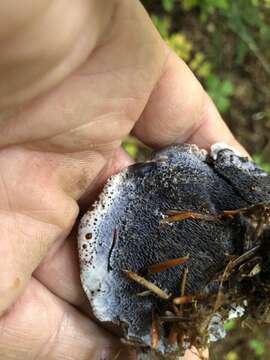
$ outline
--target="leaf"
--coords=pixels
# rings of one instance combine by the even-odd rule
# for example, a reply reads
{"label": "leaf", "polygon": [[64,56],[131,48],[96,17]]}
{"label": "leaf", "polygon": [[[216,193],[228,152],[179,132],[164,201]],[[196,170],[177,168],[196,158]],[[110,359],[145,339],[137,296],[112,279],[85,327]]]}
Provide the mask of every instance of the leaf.
{"label": "leaf", "polygon": [[136,158],[138,154],[138,148],[135,144],[127,143],[129,142],[125,142],[121,145],[131,158],[136,159]]}
{"label": "leaf", "polygon": [[170,19],[170,18],[165,16],[163,17],[162,18],[155,15],[152,15],[151,17],[152,21],[162,37],[166,40],[169,36],[169,29],[171,24]]}
{"label": "leaf", "polygon": [[204,56],[201,52],[197,52],[192,60],[189,65],[191,69],[195,71],[200,67],[204,60]]}
{"label": "leaf", "polygon": [[185,11],[189,11],[191,10],[199,4],[200,0],[182,0],[181,3],[181,8]]}
{"label": "leaf", "polygon": [[256,164],[260,166],[263,170],[269,174],[270,174],[270,163],[268,163],[264,160],[260,154],[255,154],[254,156],[253,154],[253,159]]}
{"label": "leaf", "polygon": [[225,356],[224,359],[225,360],[237,360],[239,359],[237,353],[233,351],[228,352]]}
{"label": "leaf", "polygon": [[229,80],[225,80],[223,81],[219,79],[216,75],[212,74],[206,79],[206,88],[208,93],[212,98],[214,102],[218,108],[220,112],[225,112],[229,109],[230,103],[230,97],[234,92],[234,88],[233,83]]}
{"label": "leaf", "polygon": [[161,289],[154,284],[144,278],[136,273],[128,270],[122,269],[123,273],[130,279],[138,283],[139,284],[152,292],[162,299],[164,300],[168,300],[170,297],[170,295],[166,293]]}
{"label": "leaf", "polygon": [[188,40],[186,39],[185,35],[178,33],[174,33],[169,37],[167,41],[169,46],[173,49],[178,56],[185,61],[189,61],[192,48],[192,43]]}
{"label": "leaf", "polygon": [[257,357],[262,357],[264,355],[265,351],[265,346],[263,342],[259,340],[255,339],[253,339],[249,341],[249,346],[254,352]]}
{"label": "leaf", "polygon": [[207,89],[210,91],[208,92],[213,92],[219,87],[220,83],[220,82],[217,76],[216,76],[212,74],[212,75],[209,76],[206,81]]}
{"label": "leaf", "polygon": [[215,0],[213,1],[212,2],[213,6],[215,6],[219,9],[226,10],[228,10],[229,6],[228,0]]}
{"label": "leaf", "polygon": [[233,319],[225,321],[224,326],[225,331],[228,332],[234,329],[236,325],[236,323],[235,319]]}
{"label": "leaf", "polygon": [[236,60],[235,60],[238,65],[242,65],[248,52],[248,48],[246,44],[243,42],[238,42],[236,46]]}
{"label": "leaf", "polygon": [[225,112],[229,109],[230,103],[230,102],[227,98],[223,97],[218,97],[220,98],[217,98],[216,104],[220,112],[224,113]]}
{"label": "leaf", "polygon": [[162,4],[165,11],[170,12],[173,10],[174,6],[174,0],[162,0]]}
{"label": "leaf", "polygon": [[182,257],[168,260],[164,262],[152,265],[147,268],[148,272],[153,274],[154,273],[155,273],[166,270],[172,267],[183,264],[189,259],[189,255]]}
{"label": "leaf", "polygon": [[207,78],[209,75],[211,71],[212,67],[211,63],[210,63],[207,61],[206,61],[198,68],[197,73],[201,78]]}
{"label": "leaf", "polygon": [[228,96],[232,95],[234,92],[234,87],[233,83],[229,80],[225,80],[221,83],[221,87],[220,90],[223,95]]}

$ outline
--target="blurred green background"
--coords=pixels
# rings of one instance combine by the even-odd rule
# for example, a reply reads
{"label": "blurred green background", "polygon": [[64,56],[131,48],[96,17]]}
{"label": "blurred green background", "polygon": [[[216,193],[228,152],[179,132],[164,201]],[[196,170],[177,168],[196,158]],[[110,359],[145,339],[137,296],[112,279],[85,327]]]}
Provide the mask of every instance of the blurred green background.
{"label": "blurred green background", "polygon": [[[169,45],[190,67],[199,79],[213,100],[229,126],[240,142],[245,146],[256,162],[270,173],[270,0],[142,0],[155,25],[164,39]],[[124,145],[127,151],[137,160],[143,157],[137,144],[132,141],[127,141]]]}
{"label": "blurred green background", "polygon": [[[216,104],[223,117],[240,142],[244,145],[257,163],[270,173],[270,0],[142,0],[160,34],[169,45],[192,69]],[[246,322],[231,320],[224,325],[228,334],[225,340],[212,346],[210,350],[210,360],[237,360],[270,359],[270,326],[260,326]],[[122,145],[135,160],[143,160],[147,156],[148,150],[133,139],[129,139]]]}

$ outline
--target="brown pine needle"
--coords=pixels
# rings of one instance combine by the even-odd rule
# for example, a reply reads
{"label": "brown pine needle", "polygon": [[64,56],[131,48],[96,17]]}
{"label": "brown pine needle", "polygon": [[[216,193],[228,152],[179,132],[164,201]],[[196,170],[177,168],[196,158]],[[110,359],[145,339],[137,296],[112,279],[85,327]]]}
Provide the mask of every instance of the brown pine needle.
{"label": "brown pine needle", "polygon": [[185,295],[186,282],[187,282],[188,269],[186,267],[183,271],[182,280],[181,282],[180,295],[183,296]]}
{"label": "brown pine needle", "polygon": [[[185,294],[186,285],[187,281],[188,270],[189,269],[185,268],[182,274],[182,277],[180,291],[180,295],[182,298]],[[179,311],[181,313],[183,313],[183,305],[185,304],[180,304]]]}
{"label": "brown pine needle", "polygon": [[195,297],[192,295],[187,295],[183,296],[177,297],[173,299],[173,303],[176,305],[186,304],[187,303],[192,303],[190,302],[194,301]]}
{"label": "brown pine needle", "polygon": [[[247,251],[235,259],[231,261],[228,265],[226,269],[228,274],[228,272],[229,272],[239,265],[245,261],[246,261],[257,253],[260,247],[261,246],[257,245],[256,246]],[[228,275],[227,273],[226,275]]]}
{"label": "brown pine needle", "polygon": [[142,277],[136,273],[128,270],[122,270],[127,276],[130,279],[136,282],[152,292],[162,299],[164,300],[168,300],[170,297],[170,296],[158,287],[149,281]]}
{"label": "brown pine needle", "polygon": [[171,346],[173,346],[177,343],[179,332],[178,334],[177,328],[175,324],[173,324],[170,330],[169,334],[168,341]]}
{"label": "brown pine needle", "polygon": [[231,260],[227,265],[222,275],[217,296],[216,299],[214,307],[214,312],[217,311],[220,306],[222,297],[223,295],[222,290],[224,282],[228,279],[232,271],[236,267],[256,254],[260,247],[260,245],[257,245],[241,255],[235,259]]}
{"label": "brown pine needle", "polygon": [[243,209],[239,209],[235,210],[226,210],[222,211],[222,212],[221,216],[226,217],[232,217],[240,213],[241,213],[242,210],[245,210]]}
{"label": "brown pine needle", "polygon": [[172,267],[183,264],[189,259],[189,255],[186,255],[186,256],[174,259],[171,259],[161,263],[152,265],[147,268],[148,272],[153,274],[154,273],[155,273],[166,270]]}
{"label": "brown pine needle", "polygon": [[182,311],[173,303],[172,305],[174,313],[176,314],[174,315],[181,316],[182,316]]}
{"label": "brown pine needle", "polygon": [[151,330],[151,348],[154,350],[156,350],[158,345],[159,340],[158,327],[157,321],[154,315],[153,316]]}
{"label": "brown pine needle", "polygon": [[214,221],[218,220],[218,216],[209,214],[198,213],[190,211],[180,211],[170,214],[170,211],[169,214],[166,218],[160,220],[160,223],[163,224],[181,221],[189,219],[195,219],[209,221]]}

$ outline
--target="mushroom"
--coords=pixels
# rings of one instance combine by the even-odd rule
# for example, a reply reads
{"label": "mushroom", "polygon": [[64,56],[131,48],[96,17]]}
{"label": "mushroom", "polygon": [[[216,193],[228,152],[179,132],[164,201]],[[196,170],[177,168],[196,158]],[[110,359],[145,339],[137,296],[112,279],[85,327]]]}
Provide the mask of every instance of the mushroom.
{"label": "mushroom", "polygon": [[93,209],[84,215],[79,226],[78,243],[82,285],[97,319],[102,322],[109,322],[121,326],[125,342],[156,354],[161,358],[181,354],[193,345],[201,350],[208,342],[224,338],[223,321],[232,316],[245,314],[259,319],[256,310],[260,307],[261,318],[267,319],[268,303],[267,295],[270,288],[270,247],[268,243],[270,239],[270,177],[250,160],[224,144],[213,144],[210,154],[194,145],[171,145],[155,153],[149,161],[132,165],[109,179]]}

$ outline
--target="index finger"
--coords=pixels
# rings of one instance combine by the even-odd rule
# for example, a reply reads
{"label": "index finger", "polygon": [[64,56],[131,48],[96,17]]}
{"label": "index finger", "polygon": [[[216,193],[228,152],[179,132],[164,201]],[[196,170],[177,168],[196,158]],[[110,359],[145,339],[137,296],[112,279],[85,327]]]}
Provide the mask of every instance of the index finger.
{"label": "index finger", "polygon": [[210,98],[205,91],[200,83],[185,63],[175,54],[170,50],[160,78],[151,94],[148,102],[139,120],[134,127],[134,134],[145,143],[154,147],[160,147],[168,145],[172,143],[194,143],[202,148],[209,149],[212,144],[218,142],[222,142],[234,147],[246,156],[247,154],[243,147],[238,143],[221,117],[218,111]]}

